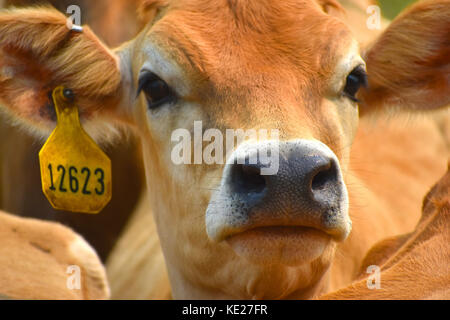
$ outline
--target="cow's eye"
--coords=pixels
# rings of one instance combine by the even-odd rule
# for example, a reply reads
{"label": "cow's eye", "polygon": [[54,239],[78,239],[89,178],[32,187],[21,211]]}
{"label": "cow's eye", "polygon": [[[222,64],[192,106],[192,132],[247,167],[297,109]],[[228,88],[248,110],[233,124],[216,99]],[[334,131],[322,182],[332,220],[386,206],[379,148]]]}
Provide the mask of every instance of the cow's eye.
{"label": "cow's eye", "polygon": [[163,80],[155,74],[151,72],[147,72],[142,74],[139,80],[139,84],[138,93],[144,92],[147,100],[149,109],[155,109],[164,104],[174,102],[176,97],[173,91],[164,80]]}
{"label": "cow's eye", "polygon": [[358,66],[347,76],[346,83],[343,93],[346,96],[350,99],[355,102],[359,102],[356,96],[357,93],[361,87],[367,87],[368,82],[367,81],[367,76],[366,72],[362,66]]}

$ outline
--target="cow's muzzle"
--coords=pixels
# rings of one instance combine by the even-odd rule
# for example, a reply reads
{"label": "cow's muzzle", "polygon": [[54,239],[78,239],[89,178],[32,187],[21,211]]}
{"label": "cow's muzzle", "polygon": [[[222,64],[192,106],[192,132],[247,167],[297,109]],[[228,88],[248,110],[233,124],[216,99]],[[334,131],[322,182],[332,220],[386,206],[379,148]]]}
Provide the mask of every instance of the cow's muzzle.
{"label": "cow's muzzle", "polygon": [[[229,237],[252,229],[268,227],[302,227],[311,228],[325,233],[337,241],[345,240],[351,231],[351,221],[348,215],[348,195],[337,157],[328,147],[319,141],[309,140],[296,140],[284,142],[269,141],[252,143],[247,142],[238,147],[228,160],[224,169],[220,187],[212,196],[206,212],[206,226],[208,235],[211,240],[219,242]],[[270,154],[270,162],[260,156]]]}

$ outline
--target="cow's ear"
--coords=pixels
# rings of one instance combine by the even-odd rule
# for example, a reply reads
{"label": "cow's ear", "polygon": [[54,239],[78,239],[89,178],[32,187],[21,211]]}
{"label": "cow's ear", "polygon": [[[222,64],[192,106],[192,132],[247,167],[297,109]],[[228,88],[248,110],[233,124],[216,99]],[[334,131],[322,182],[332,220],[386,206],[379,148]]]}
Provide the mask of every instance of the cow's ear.
{"label": "cow's ear", "polygon": [[365,55],[369,80],[369,86],[360,92],[360,110],[362,114],[375,110],[387,108],[398,108],[414,110],[430,110],[448,106],[450,101],[450,0],[435,0],[419,2],[397,18],[368,50]]}
{"label": "cow's ear", "polygon": [[84,27],[82,31],[73,30],[64,15],[54,9],[48,8],[33,8],[31,9],[16,9],[5,11],[0,11],[0,109],[6,109],[15,119],[24,120],[34,128],[43,129],[47,131],[54,126],[55,114],[50,95],[54,88],[61,85],[71,89],[75,94],[82,119],[88,119],[104,113],[112,113],[112,109],[117,105],[118,97],[118,91],[121,81],[120,69],[118,56],[101,43],[88,27]]}

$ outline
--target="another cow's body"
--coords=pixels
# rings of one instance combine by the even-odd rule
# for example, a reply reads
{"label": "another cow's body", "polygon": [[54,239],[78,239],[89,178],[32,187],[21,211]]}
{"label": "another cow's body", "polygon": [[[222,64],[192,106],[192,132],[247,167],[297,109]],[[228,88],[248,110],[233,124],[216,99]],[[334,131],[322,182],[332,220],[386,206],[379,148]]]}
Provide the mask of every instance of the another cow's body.
{"label": "another cow's body", "polygon": [[57,224],[30,219],[19,218],[0,212],[0,295],[12,299],[97,299],[109,299],[109,289],[104,268],[95,252],[84,239],[67,228]]}
{"label": "another cow's body", "polygon": [[[414,231],[408,234],[393,237],[380,242],[370,250],[362,265],[361,271],[363,275],[367,276],[366,270],[370,266],[376,266],[380,268],[381,272],[377,277],[373,276],[368,282],[366,278],[346,288],[322,297],[324,299],[446,299],[450,299],[450,271],[448,265],[450,258],[449,244],[450,240],[450,200],[449,196],[450,184],[450,176],[449,171],[430,192],[424,200],[423,213],[420,221]],[[379,281],[378,288],[374,288],[375,277]],[[372,289],[367,288],[371,285]]]}
{"label": "another cow's body", "polygon": [[[439,178],[445,170],[447,160],[450,154],[446,142],[450,137],[443,136],[437,123],[433,119],[413,118],[405,114],[399,116],[395,119],[373,121],[369,119],[362,121],[352,152],[352,170],[347,182],[350,186],[350,213],[352,217],[354,228],[348,241],[342,243],[332,267],[332,291],[347,284],[358,274],[362,259],[373,245],[382,239],[411,231],[417,223],[421,215],[423,197],[429,189]],[[440,112],[439,116],[450,120],[449,114]]]}

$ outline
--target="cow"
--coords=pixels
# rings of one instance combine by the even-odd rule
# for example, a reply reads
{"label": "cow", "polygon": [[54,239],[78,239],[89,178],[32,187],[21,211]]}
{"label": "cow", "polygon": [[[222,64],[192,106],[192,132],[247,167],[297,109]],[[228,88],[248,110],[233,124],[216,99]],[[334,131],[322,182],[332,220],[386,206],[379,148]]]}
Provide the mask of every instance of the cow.
{"label": "cow", "polygon": [[450,270],[448,266],[450,259],[450,169],[445,176],[434,186],[425,198],[423,208],[423,214],[417,226],[413,232],[386,239],[378,243],[371,249],[362,263],[361,274],[367,276],[367,271],[372,265],[382,269],[378,277],[379,287],[373,287],[372,279],[364,279],[356,282],[348,287],[321,297],[321,299],[435,299],[450,299]]}
{"label": "cow", "polygon": [[[408,130],[386,122],[371,130],[370,114],[395,110],[430,111],[449,105],[448,82],[448,25],[450,10],[449,0],[424,1],[414,6],[392,23],[368,49],[362,57],[358,44],[347,26],[333,15],[333,8],[340,11],[339,2],[310,0],[262,1],[216,0],[144,1],[142,10],[151,20],[136,38],[114,50],[108,49],[87,26],[81,33],[67,29],[65,16],[49,9],[22,9],[0,13],[0,101],[12,118],[44,137],[55,126],[55,118],[48,92],[61,83],[74,92],[84,126],[93,137],[108,140],[111,124],[130,127],[141,139],[150,201],[170,280],[172,296],[177,299],[230,298],[311,298],[350,283],[367,250],[380,239],[412,230],[421,212],[415,207],[425,191],[443,172],[448,156],[445,140],[435,121],[423,119]],[[201,120],[201,134],[211,129],[224,135],[227,129],[278,129],[279,139],[250,139],[240,143],[221,163],[210,164],[180,165],[173,161],[173,133],[196,133]],[[245,160],[270,150],[278,146],[279,157],[267,162]],[[279,159],[276,174],[262,174]],[[201,147],[201,140],[190,147]]]}
{"label": "cow", "polygon": [[27,218],[21,218],[0,212],[0,299],[56,299],[69,300],[92,299],[107,299],[110,295],[105,269],[94,249],[81,237],[68,228],[56,223],[48,222]]}
{"label": "cow", "polygon": [[[171,298],[170,287],[163,257],[160,247],[159,240],[156,236],[154,221],[149,213],[152,209],[144,197],[116,245],[108,258],[106,265],[111,288],[112,298],[123,299],[166,299]],[[338,11],[339,17],[348,25],[358,41],[364,45],[368,43],[379,35],[388,23],[385,19],[381,19],[381,28],[366,29],[367,8],[376,4],[373,0],[354,0],[341,2],[346,9],[345,13]]]}

